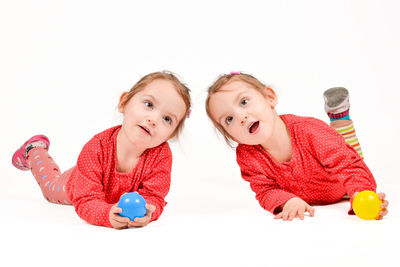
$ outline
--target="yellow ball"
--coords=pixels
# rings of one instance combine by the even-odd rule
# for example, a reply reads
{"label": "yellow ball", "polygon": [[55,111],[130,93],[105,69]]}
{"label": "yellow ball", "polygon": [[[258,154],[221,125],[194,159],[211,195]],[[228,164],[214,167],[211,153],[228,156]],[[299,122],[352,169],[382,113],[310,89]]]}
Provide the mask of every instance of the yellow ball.
{"label": "yellow ball", "polygon": [[353,204],[353,209],[356,215],[362,219],[366,220],[370,220],[375,219],[379,216],[379,213],[381,209],[381,205],[382,201],[379,198],[378,194],[372,191],[366,190],[359,193],[354,197]]}

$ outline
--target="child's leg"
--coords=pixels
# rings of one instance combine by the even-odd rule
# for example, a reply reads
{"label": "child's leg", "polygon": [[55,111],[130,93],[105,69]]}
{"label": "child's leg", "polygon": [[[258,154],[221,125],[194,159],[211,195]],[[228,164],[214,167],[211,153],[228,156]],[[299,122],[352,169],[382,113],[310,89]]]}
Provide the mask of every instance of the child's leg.
{"label": "child's leg", "polygon": [[15,167],[21,170],[31,170],[36,180],[41,188],[43,194],[46,199],[51,202],[63,204],[71,204],[67,195],[65,186],[69,178],[73,168],[61,174],[58,167],[47,152],[50,144],[49,139],[43,135],[35,135],[29,139],[13,154],[12,163]]}
{"label": "child's leg", "polygon": [[328,89],[324,93],[325,109],[331,121],[330,125],[334,128],[345,138],[346,142],[354,148],[363,159],[363,154],[358,139],[356,135],[354,126],[352,120],[350,119],[349,112],[350,105],[349,100],[349,95],[348,90],[342,87],[336,87]]}
{"label": "child's leg", "polygon": [[61,174],[58,166],[49,155],[47,149],[39,147],[33,147],[27,154],[26,160],[28,165],[40,187],[42,191],[44,197],[50,202],[61,204],[71,204],[66,191],[66,184],[69,178],[73,168]]}

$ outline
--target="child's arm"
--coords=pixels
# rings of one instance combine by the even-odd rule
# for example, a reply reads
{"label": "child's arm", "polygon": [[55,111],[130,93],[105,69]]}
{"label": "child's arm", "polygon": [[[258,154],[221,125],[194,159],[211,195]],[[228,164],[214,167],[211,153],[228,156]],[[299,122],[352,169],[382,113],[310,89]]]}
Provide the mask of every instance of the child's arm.
{"label": "child's arm", "polygon": [[274,179],[267,177],[261,168],[261,167],[254,163],[258,161],[254,157],[253,153],[249,151],[247,146],[238,146],[236,151],[237,155],[237,163],[239,164],[242,178],[250,183],[250,187],[256,194],[256,198],[259,202],[262,207],[267,210],[274,214],[277,214],[282,211],[283,205],[290,199],[297,197],[295,194],[285,191],[276,183]]}
{"label": "child's arm", "polygon": [[105,201],[105,194],[102,182],[102,173],[103,173],[101,165],[102,157],[101,146],[100,141],[96,138],[92,138],[83,148],[78,160],[77,167],[78,176],[74,178],[74,182],[70,189],[70,194],[71,200],[79,217],[91,224],[112,227],[109,217],[109,212],[114,204],[110,204]]}
{"label": "child's arm", "polygon": [[325,123],[316,119],[309,122],[311,124],[304,129],[305,140],[309,145],[309,149],[314,156],[331,176],[332,179],[338,179],[346,189],[348,195],[353,196],[355,192],[360,192],[364,190],[376,191],[376,184],[375,179],[363,160],[353,148],[345,142],[345,139],[331,127]]}
{"label": "child's arm", "polygon": [[[159,149],[161,150],[155,152],[158,154],[154,161],[150,167],[151,171],[148,176],[144,178],[138,190],[138,193],[143,196],[147,204],[152,204],[155,208],[154,212],[152,212],[150,220],[147,223],[158,219],[162,212],[167,202],[164,200],[169,191],[171,179],[172,154],[168,145],[168,143],[164,143]],[[136,218],[135,221],[145,223],[144,219]],[[143,226],[142,224],[137,226]]]}

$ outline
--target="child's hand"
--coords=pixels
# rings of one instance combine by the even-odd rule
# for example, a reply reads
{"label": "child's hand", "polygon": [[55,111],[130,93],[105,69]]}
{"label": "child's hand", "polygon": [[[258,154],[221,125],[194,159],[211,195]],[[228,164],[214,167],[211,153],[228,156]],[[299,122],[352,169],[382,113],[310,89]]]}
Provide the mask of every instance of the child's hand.
{"label": "child's hand", "polygon": [[386,195],[384,194],[386,193],[378,193],[379,198],[382,202],[381,206],[381,210],[378,217],[377,216],[376,220],[380,220],[385,216],[388,214],[388,209],[387,211],[388,204],[389,204],[387,200],[385,200]]}
{"label": "child's hand", "polygon": [[118,214],[122,212],[122,209],[118,207],[118,204],[115,204],[111,209],[109,213],[109,220],[114,229],[123,229],[127,228],[130,221],[130,219],[126,217],[123,217]]}
{"label": "child's hand", "polygon": [[[385,199],[386,196],[385,193],[378,193],[379,198],[382,202],[381,206],[381,210],[378,217],[377,216],[376,220],[380,220],[385,216],[389,213],[388,212],[387,208],[389,204],[390,203],[386,200]],[[355,192],[352,197],[354,200],[354,197],[360,192]]]}
{"label": "child's hand", "polygon": [[146,207],[147,211],[145,216],[143,217],[136,217],[134,221],[131,221],[129,218],[120,216],[119,213],[121,213],[122,209],[118,207],[118,204],[115,204],[111,209],[109,215],[109,219],[112,226],[116,229],[124,229],[130,227],[142,227],[147,225],[150,221],[152,213],[154,212],[156,208],[155,206],[150,204],[146,204]]}
{"label": "child's hand", "polygon": [[129,227],[141,227],[145,226],[150,222],[152,213],[154,212],[156,208],[154,205],[150,204],[146,204],[146,206],[145,206],[147,210],[146,215],[143,217],[137,217],[133,220],[135,221],[129,221],[128,226]]}
{"label": "child's hand", "polygon": [[304,219],[304,213],[307,212],[311,215],[309,216],[314,216],[314,213],[315,209],[308,204],[303,200],[301,198],[296,197],[289,199],[284,205],[282,211],[273,218],[278,219],[283,219],[284,221],[288,220],[290,221],[297,216],[302,220]]}

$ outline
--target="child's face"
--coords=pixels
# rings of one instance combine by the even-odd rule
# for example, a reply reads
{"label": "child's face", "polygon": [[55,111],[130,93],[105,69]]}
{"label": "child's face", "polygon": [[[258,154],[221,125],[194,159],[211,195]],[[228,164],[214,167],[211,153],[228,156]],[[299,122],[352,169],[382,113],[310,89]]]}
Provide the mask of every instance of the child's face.
{"label": "child's face", "polygon": [[242,144],[255,145],[261,144],[267,141],[272,135],[276,120],[278,116],[274,109],[276,102],[276,96],[273,90],[269,88],[265,88],[265,95],[264,95],[245,82],[239,81],[232,81],[221,87],[220,91],[212,95],[209,102],[209,106],[210,112],[214,120],[218,122],[233,138],[237,142]]}
{"label": "child's face", "polygon": [[[138,147],[145,148],[155,147],[171,138],[174,131],[185,114],[186,106],[182,98],[174,87],[168,80],[158,79],[150,83],[132,97],[124,107],[119,107],[119,111],[124,114],[122,126],[122,130],[132,144]],[[124,96],[125,92],[121,97],[122,100]]]}

